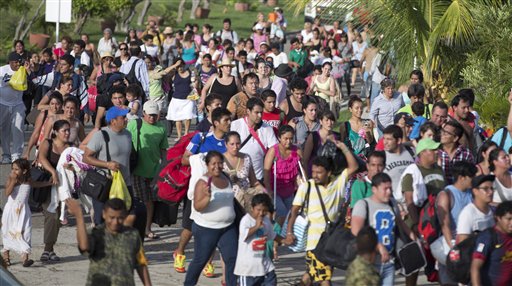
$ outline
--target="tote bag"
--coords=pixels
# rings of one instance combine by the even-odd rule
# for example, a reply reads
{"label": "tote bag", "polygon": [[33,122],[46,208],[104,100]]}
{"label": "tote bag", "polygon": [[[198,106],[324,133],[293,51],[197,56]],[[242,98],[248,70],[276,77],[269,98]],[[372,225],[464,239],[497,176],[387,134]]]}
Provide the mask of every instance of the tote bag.
{"label": "tote bag", "polygon": [[[309,200],[311,184],[308,180],[308,186],[305,200],[300,212],[295,221],[292,232],[296,239],[294,243],[288,247],[295,252],[305,252],[306,248],[307,241],[307,237],[309,225],[309,221],[307,217],[304,212],[309,204]],[[290,217],[290,213],[288,213],[287,217],[283,225],[281,233],[281,237],[286,237],[287,233],[288,219]]]}

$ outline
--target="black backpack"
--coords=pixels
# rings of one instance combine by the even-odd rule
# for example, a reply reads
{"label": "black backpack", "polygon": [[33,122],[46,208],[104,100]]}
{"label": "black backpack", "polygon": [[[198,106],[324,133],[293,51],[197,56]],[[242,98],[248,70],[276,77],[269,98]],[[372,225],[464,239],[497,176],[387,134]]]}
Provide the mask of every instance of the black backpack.
{"label": "black backpack", "polygon": [[450,278],[459,283],[467,285],[471,281],[471,276],[470,272],[473,252],[476,246],[476,241],[479,235],[487,232],[491,232],[492,242],[492,247],[491,252],[495,249],[498,243],[498,239],[496,231],[492,227],[487,229],[480,233],[475,233],[471,234],[468,238],[454,246],[449,252],[447,256],[446,263],[447,271]]}
{"label": "black backpack", "polygon": [[125,77],[129,84],[136,84],[140,86],[144,93],[144,90],[141,83],[137,77],[136,76],[135,71],[136,65],[139,60],[140,59],[136,59],[132,64],[132,65],[129,72]]}

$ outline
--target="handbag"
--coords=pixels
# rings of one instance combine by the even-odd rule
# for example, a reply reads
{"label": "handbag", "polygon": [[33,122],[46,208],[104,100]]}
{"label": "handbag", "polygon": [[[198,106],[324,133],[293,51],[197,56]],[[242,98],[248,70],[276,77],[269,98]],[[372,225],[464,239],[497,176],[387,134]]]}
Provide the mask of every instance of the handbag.
{"label": "handbag", "polygon": [[323,232],[317,245],[313,252],[318,260],[333,267],[346,270],[351,262],[354,260],[357,254],[356,239],[351,230],[345,227],[345,217],[348,207],[344,206],[340,215],[336,222],[331,222],[328,217],[323,200],[322,199],[319,188],[315,186],[317,191],[318,197],[320,201],[325,221],[326,221],[326,230]]}
{"label": "handbag", "polygon": [[[50,195],[51,186],[37,188],[33,188],[30,194],[29,203],[32,202],[34,207],[39,206],[47,200]],[[51,177],[51,174],[45,170],[41,168],[33,168],[30,172],[32,181],[41,182],[49,181]]]}
{"label": "handbag", "polygon": [[[110,188],[112,184],[112,177],[109,173],[102,170],[96,169],[92,169],[87,171],[84,179],[80,187],[79,192],[88,195],[94,199],[103,203],[107,201],[109,197]],[[106,144],[107,161],[111,161],[111,157],[109,151],[109,144],[108,135],[105,130],[101,130],[104,139]]]}
{"label": "handbag", "polygon": [[[297,217],[293,226],[292,232],[296,239],[294,244],[290,245],[288,248],[295,252],[304,252],[306,249],[308,229],[309,227],[309,221],[303,210],[309,206],[309,201],[311,184],[308,180],[308,185],[305,200],[300,212]],[[287,217],[282,227],[281,234],[282,237],[286,237],[287,231],[288,220],[290,216],[290,213],[288,213]]]}
{"label": "handbag", "polygon": [[120,171],[114,171],[112,177],[113,177],[112,182],[112,183],[109,194],[109,199],[118,198],[124,201],[127,209],[129,210],[131,208],[132,204],[132,200],[129,192],[123,177]]}
{"label": "handbag", "polygon": [[21,91],[25,91],[28,89],[27,76],[27,72],[24,66],[20,66],[19,68],[11,77],[9,84],[14,90]]}

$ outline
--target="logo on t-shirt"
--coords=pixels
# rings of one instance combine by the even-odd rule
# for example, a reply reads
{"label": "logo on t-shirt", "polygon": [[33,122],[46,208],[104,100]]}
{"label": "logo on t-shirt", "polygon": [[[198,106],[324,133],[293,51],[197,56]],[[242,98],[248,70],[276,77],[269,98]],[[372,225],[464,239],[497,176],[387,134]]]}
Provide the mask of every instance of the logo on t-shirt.
{"label": "logo on t-shirt", "polygon": [[9,82],[12,76],[13,75],[10,75],[6,73],[3,77],[2,79],[4,83],[5,83]]}

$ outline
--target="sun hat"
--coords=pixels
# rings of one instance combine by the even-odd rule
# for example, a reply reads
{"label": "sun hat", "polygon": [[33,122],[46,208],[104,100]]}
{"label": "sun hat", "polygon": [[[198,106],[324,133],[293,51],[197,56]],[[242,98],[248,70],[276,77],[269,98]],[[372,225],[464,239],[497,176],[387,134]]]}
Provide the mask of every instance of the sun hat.
{"label": "sun hat", "polygon": [[112,52],[107,51],[103,51],[100,55],[101,59],[106,58],[104,57],[109,57],[114,58],[111,53]]}
{"label": "sun hat", "polygon": [[416,149],[416,155],[420,154],[422,151],[429,150],[437,150],[440,145],[440,143],[433,140],[434,139],[428,138],[424,138],[419,141],[417,146]]}
{"label": "sun hat", "polygon": [[229,66],[234,67],[234,64],[227,58],[222,59],[222,62],[219,64],[218,65],[219,68],[223,66]]}
{"label": "sun hat", "polygon": [[173,33],[173,29],[172,28],[168,26],[167,28],[166,26],[163,32],[163,34],[171,34]]}
{"label": "sun hat", "polygon": [[292,73],[293,75],[293,70],[286,64],[281,64],[274,70],[274,74],[279,77],[284,78],[290,76]]}

